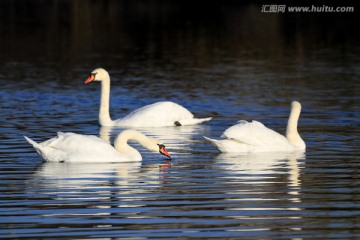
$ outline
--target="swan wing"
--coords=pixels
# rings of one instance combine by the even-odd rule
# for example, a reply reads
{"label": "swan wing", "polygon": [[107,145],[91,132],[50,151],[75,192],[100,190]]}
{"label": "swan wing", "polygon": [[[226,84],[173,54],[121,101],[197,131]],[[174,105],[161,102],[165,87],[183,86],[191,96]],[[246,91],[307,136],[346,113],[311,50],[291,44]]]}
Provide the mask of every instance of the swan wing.
{"label": "swan wing", "polygon": [[39,153],[42,158],[47,161],[55,161],[78,162],[112,162],[127,161],[126,157],[118,153],[115,148],[105,141],[98,137],[89,135],[85,135],[77,134],[69,132],[68,133],[58,132],[57,136],[39,144],[41,150],[41,154]]}
{"label": "swan wing", "polygon": [[256,146],[275,146],[288,145],[288,140],[282,135],[278,133],[273,130],[268,128],[261,123],[257,121],[248,122],[241,119],[236,125],[232,126],[223,132],[222,138],[223,137],[228,139],[232,139],[244,144]]}
{"label": "swan wing", "polygon": [[235,140],[231,139],[219,139],[221,140],[213,139],[203,136],[208,141],[214,146],[221,152],[247,152],[251,151],[251,150],[247,144],[241,143]]}
{"label": "swan wing", "polygon": [[81,152],[93,152],[94,150],[103,149],[103,151],[108,151],[114,149],[110,144],[98,137],[90,135],[85,135],[68,132],[69,133],[58,132],[56,137],[41,143],[41,145],[46,145],[47,147],[51,147],[57,149],[64,150],[68,152],[74,151]]}

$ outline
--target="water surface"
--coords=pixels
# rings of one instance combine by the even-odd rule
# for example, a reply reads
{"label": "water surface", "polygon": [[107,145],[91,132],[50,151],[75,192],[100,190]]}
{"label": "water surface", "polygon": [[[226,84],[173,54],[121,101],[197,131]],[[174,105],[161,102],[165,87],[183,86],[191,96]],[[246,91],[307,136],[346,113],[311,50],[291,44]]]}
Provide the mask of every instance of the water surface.
{"label": "water surface", "polygon": [[[114,238],[121,237],[129,239],[162,238],[277,238],[281,239],[324,238],[350,239],[360,237],[359,207],[359,150],[360,52],[356,43],[357,35],[341,24],[351,20],[354,15],[340,15],[332,30],[323,21],[334,22],[330,16],[311,16],[316,23],[311,26],[304,16],[260,15],[261,5],[211,5],[208,13],[198,14],[201,6],[196,5],[185,18],[186,7],[163,3],[146,4],[111,1],[107,3],[87,2],[81,6],[75,1],[58,1],[47,5],[42,3],[36,8],[6,2],[2,6],[13,11],[3,14],[0,77],[1,134],[0,145],[0,238]],[[59,131],[96,135],[112,141],[123,128],[100,128],[97,123],[100,87],[97,83],[83,84],[90,71],[99,66],[108,69],[112,78],[111,101],[111,116],[118,118],[141,106],[163,100],[175,101],[186,107],[199,117],[213,116],[212,121],[196,126],[138,129],[146,134],[163,140],[174,159],[168,160],[157,154],[140,149],[144,160],[138,163],[93,163],[89,164],[43,163],[24,139],[23,134],[40,142],[52,137]],[[280,133],[284,133],[292,99],[300,101],[303,107],[298,130],[308,146],[305,154],[219,154],[202,136],[219,137],[224,130],[239,120],[257,120]],[[45,7],[49,12],[40,18],[36,13]],[[60,10],[72,10],[69,19],[62,15]]]}

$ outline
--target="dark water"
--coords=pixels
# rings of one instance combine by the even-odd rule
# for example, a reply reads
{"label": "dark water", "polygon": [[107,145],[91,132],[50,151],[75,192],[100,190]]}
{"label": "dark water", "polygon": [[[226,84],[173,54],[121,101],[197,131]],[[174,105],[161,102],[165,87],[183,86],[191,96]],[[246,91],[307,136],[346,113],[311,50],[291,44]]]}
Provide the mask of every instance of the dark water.
{"label": "dark water", "polygon": [[[230,2],[223,4],[208,3],[206,10],[202,4],[188,6],[189,0],[182,3],[158,1],[39,1],[1,1],[0,46],[0,117],[0,238],[126,238],[130,239],[161,238],[263,238],[289,239],[318,238],[360,239],[359,109],[360,93],[360,54],[358,31],[350,27],[357,14],[260,14],[261,5]],[[97,121],[100,88],[99,84],[84,85],[83,82],[91,70],[100,66],[108,69],[112,77],[111,110],[113,118],[118,118],[139,107],[156,101],[167,100],[178,102],[200,117],[213,116],[213,121],[197,126],[139,129],[144,133],[162,139],[173,158],[170,162],[157,154],[141,150],[144,160],[140,163],[109,163],[87,164],[43,163],[24,139],[23,134],[39,141],[53,137],[59,131],[98,135],[113,140],[121,128],[99,128]],[[224,130],[241,119],[260,121],[272,129],[284,133],[291,100],[299,100],[304,105],[298,128],[308,147],[305,154],[277,154],[243,155],[220,154],[201,136],[219,137]]]}

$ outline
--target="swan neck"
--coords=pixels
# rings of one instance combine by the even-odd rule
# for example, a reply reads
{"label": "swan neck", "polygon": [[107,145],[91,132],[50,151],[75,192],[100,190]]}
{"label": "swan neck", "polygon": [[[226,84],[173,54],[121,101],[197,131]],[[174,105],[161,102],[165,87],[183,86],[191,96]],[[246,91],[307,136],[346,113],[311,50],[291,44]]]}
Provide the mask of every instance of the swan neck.
{"label": "swan neck", "polygon": [[286,132],[286,137],[290,143],[301,149],[305,148],[305,144],[301,137],[300,136],[297,129],[298,125],[298,121],[300,116],[301,108],[301,106],[297,105],[296,105],[291,108],[291,112],[289,117]]}
{"label": "swan neck", "polygon": [[110,115],[109,111],[110,93],[110,78],[109,76],[101,80],[101,96],[100,103],[99,118],[99,122],[101,126],[111,126],[112,121]]}
{"label": "swan neck", "polygon": [[298,133],[297,130],[298,120],[300,115],[300,111],[297,111],[299,110],[293,108],[291,112],[288,120],[287,129],[286,131],[287,135],[291,135],[297,133]]}
{"label": "swan neck", "polygon": [[144,147],[148,149],[149,148],[148,144],[149,145],[150,138],[149,138],[140,132],[139,132],[135,130],[126,130],[122,132],[121,132],[115,140],[114,144],[116,149],[120,148],[126,144],[127,145],[128,145],[127,142],[131,140],[135,141],[142,145]]}
{"label": "swan neck", "polygon": [[143,134],[134,130],[126,130],[121,133],[118,136],[115,140],[114,145],[115,149],[119,152],[125,155],[134,160],[141,160],[141,155],[139,151],[129,145],[128,146],[128,141],[132,140],[137,142],[141,144],[145,148],[149,149],[148,142],[149,144],[149,138],[147,137]]}

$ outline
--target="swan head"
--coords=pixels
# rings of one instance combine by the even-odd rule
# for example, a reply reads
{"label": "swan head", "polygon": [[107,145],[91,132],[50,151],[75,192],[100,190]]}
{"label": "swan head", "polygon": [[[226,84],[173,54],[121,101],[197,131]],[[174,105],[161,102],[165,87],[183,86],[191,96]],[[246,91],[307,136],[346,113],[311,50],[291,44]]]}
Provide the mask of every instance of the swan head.
{"label": "swan head", "polygon": [[171,156],[169,152],[167,152],[167,151],[164,144],[158,140],[153,138],[148,138],[146,142],[142,143],[144,147],[153,152],[158,152],[163,155],[169,157],[167,158],[171,158]]}
{"label": "swan head", "polygon": [[160,153],[163,155],[168,156],[166,157],[171,158],[171,155],[166,151],[165,146],[164,144],[158,144],[158,148]]}
{"label": "swan head", "polygon": [[292,101],[291,106],[291,108],[301,110],[301,106],[300,102],[296,101]]}
{"label": "swan head", "polygon": [[106,79],[109,79],[109,75],[107,71],[105,69],[101,68],[96,68],[98,69],[93,70],[90,74],[88,78],[86,79],[84,83],[86,84],[91,82],[94,81],[102,81]]}

